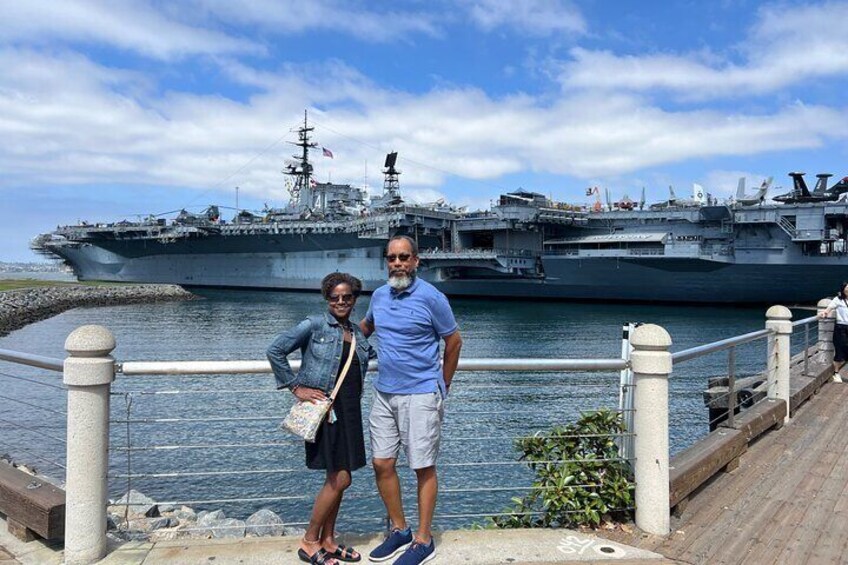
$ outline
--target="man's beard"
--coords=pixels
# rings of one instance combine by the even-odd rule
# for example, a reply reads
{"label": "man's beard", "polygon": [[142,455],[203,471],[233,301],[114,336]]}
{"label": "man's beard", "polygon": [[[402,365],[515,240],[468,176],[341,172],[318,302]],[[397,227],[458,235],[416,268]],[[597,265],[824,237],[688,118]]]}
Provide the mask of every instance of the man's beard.
{"label": "man's beard", "polygon": [[400,275],[390,275],[387,282],[390,287],[398,291],[403,291],[410,287],[414,282],[416,275],[416,271],[414,270],[408,273]]}

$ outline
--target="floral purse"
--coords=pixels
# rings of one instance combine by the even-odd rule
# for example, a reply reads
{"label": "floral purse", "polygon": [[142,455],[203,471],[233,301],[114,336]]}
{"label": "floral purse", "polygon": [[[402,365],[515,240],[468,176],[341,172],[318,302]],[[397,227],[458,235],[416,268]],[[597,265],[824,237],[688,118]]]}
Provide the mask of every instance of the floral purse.
{"label": "floral purse", "polygon": [[[342,372],[338,378],[331,394],[328,398],[317,401],[304,401],[298,400],[292,407],[280,426],[310,443],[314,443],[320,425],[331,411],[334,400],[349,370],[356,351],[356,336],[352,332],[350,350]],[[331,413],[331,424],[333,418]]]}

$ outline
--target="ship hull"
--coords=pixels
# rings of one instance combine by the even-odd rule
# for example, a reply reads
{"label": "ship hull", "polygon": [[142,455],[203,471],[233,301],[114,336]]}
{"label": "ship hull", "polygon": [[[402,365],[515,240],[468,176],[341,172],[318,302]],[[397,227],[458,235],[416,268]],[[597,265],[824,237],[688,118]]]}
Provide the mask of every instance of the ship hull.
{"label": "ship hull", "polygon": [[848,279],[848,257],[841,266],[831,264],[827,265],[746,264],[730,263],[721,264],[695,259],[645,259],[636,261],[610,258],[570,259],[547,258],[543,260],[546,277],[540,280],[450,280],[436,283],[441,290],[450,295],[564,299],[678,303],[731,304],[815,304],[818,300],[835,295],[842,281]]}
{"label": "ship hull", "polygon": [[73,269],[79,280],[139,283],[175,284],[189,287],[248,288],[272,290],[316,290],[324,276],[333,271],[349,272],[361,278],[366,292],[382,285],[385,277],[382,258],[383,244],[372,245],[368,247],[315,251],[264,253],[249,252],[220,254],[174,253],[133,257],[129,258],[95,246],[62,249],[60,254]]}
{"label": "ship hull", "polygon": [[[812,304],[824,297],[834,295],[841,281],[848,278],[848,257],[825,264],[744,264],[693,259],[655,258],[634,259],[598,258],[573,258],[548,256],[542,258],[545,278],[513,278],[476,273],[473,277],[445,278],[445,271],[422,264],[420,275],[448,295],[476,297],[507,297],[525,299],[595,300],[688,303]],[[335,271],[349,272],[362,279],[364,290],[368,293],[383,284],[386,276],[382,255],[384,243],[375,241],[364,247],[289,252],[199,253],[174,253],[127,257],[94,245],[64,248],[61,253],[80,280],[174,284],[190,287],[279,290],[316,290],[325,274]]]}

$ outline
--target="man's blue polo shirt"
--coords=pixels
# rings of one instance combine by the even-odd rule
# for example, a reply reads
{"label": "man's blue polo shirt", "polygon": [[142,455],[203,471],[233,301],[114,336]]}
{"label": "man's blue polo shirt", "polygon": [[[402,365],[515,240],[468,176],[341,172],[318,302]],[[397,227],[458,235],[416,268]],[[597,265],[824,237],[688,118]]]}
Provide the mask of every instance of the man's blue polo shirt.
{"label": "man's blue polo shirt", "polygon": [[378,391],[389,394],[412,394],[429,393],[440,389],[445,395],[445,389],[439,354],[439,340],[458,331],[457,324],[446,296],[427,281],[416,278],[411,287],[399,292],[385,284],[374,291],[365,319],[375,326],[378,339],[377,349],[379,365],[375,387]]}

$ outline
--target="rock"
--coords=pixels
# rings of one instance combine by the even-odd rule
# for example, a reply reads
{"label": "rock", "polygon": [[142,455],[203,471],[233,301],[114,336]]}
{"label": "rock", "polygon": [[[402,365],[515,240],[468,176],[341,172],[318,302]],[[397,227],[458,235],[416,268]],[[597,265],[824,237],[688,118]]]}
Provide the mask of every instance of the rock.
{"label": "rock", "polygon": [[211,512],[201,511],[197,516],[197,522],[198,526],[205,526],[210,524],[213,522],[225,519],[226,517],[222,510],[216,510]]}
{"label": "rock", "polygon": [[180,521],[176,518],[172,518],[160,517],[158,518],[151,518],[150,530],[156,530],[175,527],[180,525]]}
{"label": "rock", "polygon": [[159,509],[160,513],[171,512],[173,512],[176,508],[174,505],[170,504],[159,504]]}
{"label": "rock", "polygon": [[106,527],[107,531],[112,531],[118,529],[118,519],[114,516],[110,514],[107,514],[106,519]]}
{"label": "rock", "polygon": [[184,525],[177,526],[179,527],[168,529],[163,529],[152,532],[149,536],[148,541],[153,542],[177,540],[178,539],[183,539],[191,537],[192,532],[186,530]]}
{"label": "rock", "polygon": [[285,536],[291,536],[304,537],[306,533],[306,529],[299,527],[285,527]]}
{"label": "rock", "polygon": [[214,523],[211,529],[213,538],[240,538],[245,536],[245,521],[234,519],[223,519]]}
{"label": "rock", "polygon": [[160,515],[158,507],[155,501],[137,490],[130,490],[129,492],[116,501],[106,510],[110,513],[123,516],[127,504],[128,506],[128,511],[131,518],[138,517],[157,517]]}
{"label": "rock", "polygon": [[272,511],[267,509],[261,509],[249,517],[246,521],[246,526],[245,535],[250,535],[260,537],[277,536],[281,536],[285,534],[285,530],[282,519],[278,515]]}
{"label": "rock", "polygon": [[132,532],[139,532],[146,533],[167,528],[179,526],[179,522],[176,518],[158,517],[150,518],[140,517],[129,521],[128,530]]}
{"label": "rock", "polygon": [[174,510],[173,514],[177,518],[182,522],[193,522],[197,520],[198,516],[193,509],[187,506],[182,506],[178,509]]}
{"label": "rock", "polygon": [[143,542],[148,540],[148,535],[146,532],[134,531],[127,531],[125,532],[120,532],[118,537],[124,540],[129,541],[141,541]]}
{"label": "rock", "polygon": [[198,515],[195,534],[201,537],[207,537],[214,536],[214,532],[213,528],[217,527],[218,523],[226,518],[224,513],[220,510],[209,512],[201,511]]}
{"label": "rock", "polygon": [[12,290],[0,292],[0,336],[31,323],[48,318],[72,308],[80,306],[98,306],[118,304],[147,303],[174,300],[185,300],[198,298],[178,286],[168,285],[89,286],[85,285],[63,285],[59,286]]}
{"label": "rock", "polygon": [[32,466],[29,466],[25,464],[18,464],[16,467],[18,470],[30,475],[34,476],[38,474],[38,472],[36,468]]}

